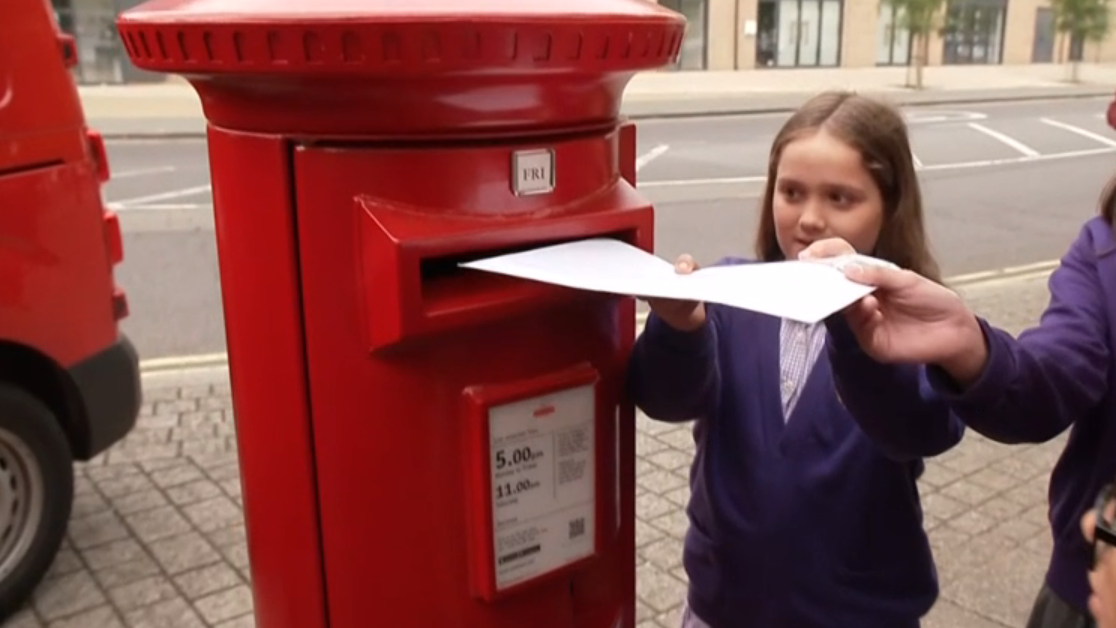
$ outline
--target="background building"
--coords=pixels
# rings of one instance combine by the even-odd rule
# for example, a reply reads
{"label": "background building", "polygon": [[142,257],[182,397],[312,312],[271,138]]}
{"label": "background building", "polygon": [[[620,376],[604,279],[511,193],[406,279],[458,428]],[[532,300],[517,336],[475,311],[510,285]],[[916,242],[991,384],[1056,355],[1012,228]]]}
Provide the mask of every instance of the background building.
{"label": "background building", "polygon": [[114,26],[117,13],[143,2],[145,0],[50,0],[62,30],[75,36],[79,62],[73,72],[79,84],[106,84],[130,82],[165,81],[166,76],[142,71],[130,63]]}
{"label": "background building", "polygon": [[[882,65],[907,65],[912,52],[910,36],[899,25],[894,10],[879,0],[657,0],[660,4],[686,15],[690,24],[677,70],[724,70],[766,68],[822,67],[864,67]],[[1057,36],[1048,0],[945,0],[951,29],[930,41],[929,64],[1021,64],[1065,61],[1056,51]],[[1066,49],[1078,60],[1101,62],[1116,61],[1116,27],[1106,42],[1099,46],[1074,43]]]}
{"label": "background building", "polygon": [[[894,11],[878,0],[656,0],[687,17],[689,24],[676,71],[811,67],[865,67],[881,65],[907,65],[911,55],[911,38],[898,24]],[[952,27],[944,36],[935,36],[930,44],[929,64],[1019,64],[1061,62],[1049,0],[945,0]],[[76,37],[80,62],[74,73],[79,82],[89,84],[166,80],[164,76],[140,71],[130,64],[114,29],[115,15],[143,0],[51,0],[62,28]],[[1116,28],[1103,45],[1073,45],[1068,48],[1075,59],[1098,62],[1116,62]]]}

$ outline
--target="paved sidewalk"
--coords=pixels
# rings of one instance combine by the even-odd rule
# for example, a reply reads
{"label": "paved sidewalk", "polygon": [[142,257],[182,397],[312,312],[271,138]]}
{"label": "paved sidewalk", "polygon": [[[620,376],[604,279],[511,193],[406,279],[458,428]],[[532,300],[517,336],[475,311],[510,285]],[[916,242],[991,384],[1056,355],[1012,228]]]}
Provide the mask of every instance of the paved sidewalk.
{"label": "paved sidewalk", "polygon": [[[149,375],[146,379],[146,402],[139,428],[128,440],[89,465],[78,465],[77,497],[67,543],[29,609],[1,628],[249,628],[254,625],[231,401],[226,371],[217,370]],[[970,433],[960,447],[930,462],[921,484],[943,589],[942,598],[924,624],[925,628],[985,628],[1022,626],[1051,549],[1045,519],[1047,477],[1064,439],[1039,446],[1004,447]],[[638,436],[638,558],[639,628],[677,628],[685,583],[681,562],[682,536],[686,527],[687,469],[693,451],[688,427],[658,424],[640,418]],[[973,285],[962,290],[977,310],[1014,332],[1035,321],[1047,298],[1044,276]]]}
{"label": "paved sidewalk", "polygon": [[[645,72],[634,77],[625,92],[622,111],[633,118],[793,111],[809,95],[828,88],[847,88],[884,97],[905,105],[954,104],[1008,100],[1110,96],[1116,88],[1116,64],[1082,64],[1079,83],[1066,83],[1067,66],[1047,64],[1007,66],[935,66],[926,69],[924,90],[907,89],[907,68],[891,67],[677,72]],[[125,85],[83,86],[79,88],[88,120],[107,137],[202,136],[205,126],[200,103],[194,89],[176,76],[165,83]]]}

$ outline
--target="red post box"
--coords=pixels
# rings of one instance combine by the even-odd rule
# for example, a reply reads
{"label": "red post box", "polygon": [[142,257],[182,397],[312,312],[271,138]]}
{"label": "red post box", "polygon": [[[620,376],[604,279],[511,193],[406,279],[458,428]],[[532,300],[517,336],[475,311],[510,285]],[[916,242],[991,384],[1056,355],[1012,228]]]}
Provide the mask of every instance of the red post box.
{"label": "red post box", "polygon": [[635,129],[618,115],[622,91],[635,72],[667,65],[678,56],[684,29],[682,17],[644,0],[446,0],[156,0],[120,15],[118,28],[132,62],[144,70],[183,74],[198,91],[207,120],[216,228],[257,622],[259,628],[559,628],[630,628],[634,627],[634,411],[623,395],[624,363],[635,335],[633,302],[459,268],[460,261],[575,239],[605,235],[652,250],[653,209],[635,190]]}

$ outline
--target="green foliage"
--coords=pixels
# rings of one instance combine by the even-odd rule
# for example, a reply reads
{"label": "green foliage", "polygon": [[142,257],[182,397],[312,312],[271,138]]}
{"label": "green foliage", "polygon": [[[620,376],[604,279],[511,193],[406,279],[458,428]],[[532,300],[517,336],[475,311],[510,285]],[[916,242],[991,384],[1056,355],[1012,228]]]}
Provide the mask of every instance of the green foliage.
{"label": "green foliage", "polygon": [[[909,63],[914,69],[914,77],[913,88],[923,89],[923,68],[926,64],[929,53],[930,37],[936,32],[938,25],[938,16],[946,0],[881,0],[882,6],[894,11],[896,26],[908,32],[913,45]],[[910,74],[908,74],[907,85],[912,87]]]}
{"label": "green foliage", "polygon": [[[895,7],[899,27],[904,28],[915,38],[927,36],[936,30],[937,16],[944,3],[944,0],[882,0],[886,6]],[[1091,1],[1089,0],[1068,0],[1072,1]]]}
{"label": "green foliage", "polygon": [[1106,38],[1110,27],[1109,8],[1109,0],[1051,0],[1051,4],[1055,17],[1055,26],[1056,30],[1073,38],[1085,41],[1100,42]]}

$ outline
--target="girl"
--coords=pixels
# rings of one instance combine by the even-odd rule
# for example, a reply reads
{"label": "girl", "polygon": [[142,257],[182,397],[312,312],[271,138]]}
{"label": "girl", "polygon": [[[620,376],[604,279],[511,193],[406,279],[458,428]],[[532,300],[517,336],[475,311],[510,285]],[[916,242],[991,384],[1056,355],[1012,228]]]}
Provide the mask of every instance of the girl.
{"label": "girl", "polygon": [[[1101,215],[1088,221],[1049,280],[1050,302],[1038,325],[1015,338],[974,315],[957,294],[921,276],[916,269],[887,271],[866,268],[845,270],[851,279],[879,286],[876,292],[827,322],[832,338],[829,355],[843,401],[862,424],[882,426],[896,423],[896,417],[930,431],[954,424],[958,417],[975,430],[1001,443],[1046,442],[1071,427],[1070,437],[1049,481],[1050,516],[1054,545],[1044,584],[1033,606],[1028,628],[1084,628],[1089,626],[1089,572],[1094,550],[1080,533],[1079,524],[1101,490],[1116,474],[1116,345],[1116,239],[1112,230],[1116,207],[1116,177],[1101,198]],[[852,365],[872,359],[887,363],[925,363],[925,387],[895,385],[884,395]],[[819,258],[848,251],[854,246],[837,240],[815,244],[808,253]],[[880,365],[878,378],[888,382],[887,368],[903,373],[911,368]]]}
{"label": "girl", "polygon": [[[691,472],[690,525],[685,542],[684,563],[690,582],[684,628],[916,628],[938,595],[936,574],[922,516],[916,481],[923,469],[922,458],[944,452],[962,439],[960,422],[941,422],[929,430],[880,445],[854,423],[835,393],[827,360],[817,361],[826,330],[716,305],[651,299],[652,312],[631,356],[628,385],[637,405],[652,419],[677,423],[695,418],[694,435],[697,449]],[[893,108],[850,93],[825,93],[810,100],[788,120],[773,142],[756,246],[760,261],[792,259],[813,242],[830,237],[846,238],[859,250],[933,277],[939,272],[926,246],[921,198],[904,121]],[[678,272],[691,272],[695,265],[688,255],[679,259]],[[917,381],[918,371],[910,368],[896,375],[903,381]]]}

